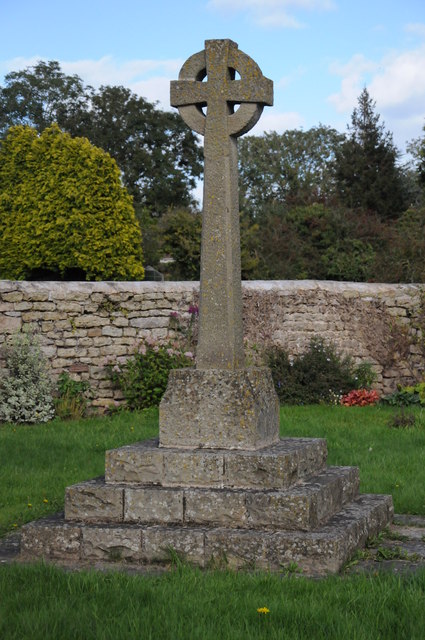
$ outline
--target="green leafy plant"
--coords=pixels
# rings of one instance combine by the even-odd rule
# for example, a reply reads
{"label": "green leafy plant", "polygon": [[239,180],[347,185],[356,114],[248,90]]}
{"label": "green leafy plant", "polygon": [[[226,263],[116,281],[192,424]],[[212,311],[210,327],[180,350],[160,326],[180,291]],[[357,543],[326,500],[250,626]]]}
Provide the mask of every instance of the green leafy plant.
{"label": "green leafy plant", "polygon": [[158,406],[167,386],[169,370],[193,366],[194,357],[192,352],[186,351],[176,343],[167,343],[161,344],[150,338],[146,338],[135,353],[124,363],[108,363],[106,367],[110,378],[116,387],[122,391],[127,405],[132,410]]}
{"label": "green leafy plant", "polygon": [[6,366],[6,372],[0,380],[0,421],[20,423],[33,423],[46,422],[53,418],[55,412],[52,394],[52,382],[49,375],[47,361],[41,350],[38,339],[30,332],[16,334],[10,343],[4,347]]}
{"label": "green leafy plant", "polygon": [[267,364],[271,370],[277,394],[281,403],[291,404],[334,403],[336,398],[358,387],[359,379],[356,368],[351,358],[339,355],[333,345],[327,343],[321,338],[316,337],[311,339],[308,349],[302,354],[291,359],[284,349],[274,347],[266,351],[265,358]]}
{"label": "green leafy plant", "polygon": [[86,414],[89,395],[90,397],[90,385],[88,381],[82,380],[77,381],[71,378],[67,372],[62,372],[59,377],[57,386],[58,396],[55,400],[55,404],[56,414],[63,419],[80,419]]}
{"label": "green leafy plant", "polygon": [[382,402],[391,406],[425,405],[425,381],[412,386],[404,386],[398,385],[397,391],[382,398]]}

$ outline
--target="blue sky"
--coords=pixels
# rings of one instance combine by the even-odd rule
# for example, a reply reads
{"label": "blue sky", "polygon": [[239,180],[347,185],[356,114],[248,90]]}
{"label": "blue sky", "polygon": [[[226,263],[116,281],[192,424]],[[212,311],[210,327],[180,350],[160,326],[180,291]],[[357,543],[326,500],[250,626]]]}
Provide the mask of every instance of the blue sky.
{"label": "blue sky", "polygon": [[34,64],[39,59],[58,60],[66,73],[77,73],[88,84],[123,84],[151,101],[159,101],[162,108],[169,109],[169,81],[177,78],[179,69],[187,57],[203,48],[205,39],[230,38],[259,64],[264,74],[274,81],[275,107],[265,109],[261,119],[251,133],[273,130],[280,132],[290,128],[307,129],[322,123],[344,132],[363,86],[367,87],[388,130],[392,131],[396,145],[403,151],[406,141],[421,135],[425,119],[425,0],[123,0],[119,2],[108,0],[0,0],[0,83],[6,73]]}

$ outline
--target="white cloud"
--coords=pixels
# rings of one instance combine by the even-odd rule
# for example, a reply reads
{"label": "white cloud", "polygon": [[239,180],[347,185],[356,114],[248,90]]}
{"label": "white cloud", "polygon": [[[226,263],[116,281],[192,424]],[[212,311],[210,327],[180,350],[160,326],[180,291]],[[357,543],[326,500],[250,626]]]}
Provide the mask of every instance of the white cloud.
{"label": "white cloud", "polygon": [[350,110],[356,105],[358,97],[365,83],[366,74],[374,71],[377,67],[376,63],[368,60],[361,54],[356,54],[349,62],[343,65],[339,63],[333,63],[330,68],[331,74],[342,76],[340,92],[330,95],[328,100],[335,108],[340,113]]}
{"label": "white cloud", "polygon": [[258,123],[253,128],[248,135],[260,135],[265,132],[274,131],[281,133],[289,129],[299,128],[303,126],[304,122],[304,118],[297,112],[276,112],[272,110],[270,112],[266,107]]}
{"label": "white cloud", "polygon": [[405,26],[405,31],[412,33],[422,38],[425,38],[425,24],[423,23],[410,23]]}
{"label": "white cloud", "polygon": [[377,111],[381,116],[390,131],[398,131],[394,141],[401,148],[408,139],[418,135],[418,123],[423,121],[425,114],[425,76],[423,72],[425,65],[425,44],[416,48],[405,51],[395,51],[385,56],[379,61],[368,60],[362,55],[357,54],[344,65],[331,65],[331,72],[341,76],[340,92],[329,96],[328,100],[339,113],[350,112],[357,104],[357,99],[363,87],[366,86],[372,99],[376,101]]}
{"label": "white cloud", "polygon": [[245,12],[257,25],[265,27],[301,28],[306,25],[299,21],[293,14],[302,11],[327,11],[335,8],[334,0],[209,0],[207,7],[211,9],[226,13]]}

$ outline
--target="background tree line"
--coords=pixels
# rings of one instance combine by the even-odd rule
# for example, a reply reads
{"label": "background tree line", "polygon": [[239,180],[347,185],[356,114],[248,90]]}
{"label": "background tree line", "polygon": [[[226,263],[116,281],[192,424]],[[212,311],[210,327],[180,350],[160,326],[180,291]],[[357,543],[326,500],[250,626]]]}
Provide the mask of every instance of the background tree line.
{"label": "background tree line", "polygon": [[[413,159],[403,166],[391,135],[381,122],[372,99],[365,88],[360,95],[345,135],[323,124],[308,130],[288,130],[281,134],[271,132],[258,137],[249,136],[239,139],[241,235],[243,278],[295,279],[304,278],[368,281],[425,281],[425,137],[411,142],[409,149]],[[175,261],[167,264],[167,278],[196,279],[199,275],[201,215],[191,195],[202,170],[202,153],[199,141],[176,113],[165,112],[123,86],[103,86],[96,90],[86,84],[77,76],[65,75],[57,62],[53,61],[8,74],[0,91],[0,151],[13,125],[30,125],[40,134],[54,123],[73,137],[83,137],[110,154],[120,168],[122,182],[133,198],[133,206],[143,234],[144,262],[165,271],[159,260],[169,254]]]}

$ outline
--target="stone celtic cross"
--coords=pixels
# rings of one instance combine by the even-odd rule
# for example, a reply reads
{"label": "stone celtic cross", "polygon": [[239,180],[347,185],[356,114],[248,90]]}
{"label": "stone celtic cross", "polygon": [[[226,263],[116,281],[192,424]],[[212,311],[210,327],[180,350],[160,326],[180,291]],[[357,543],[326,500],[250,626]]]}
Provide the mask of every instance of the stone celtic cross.
{"label": "stone celtic cross", "polygon": [[197,369],[239,369],[244,367],[240,249],[237,154],[237,138],[251,129],[260,118],[264,105],[273,105],[273,82],[262,75],[260,68],[250,57],[238,50],[238,46],[232,40],[206,40],[204,50],[191,56],[184,64],[179,75],[179,80],[171,82],[171,105],[177,107],[186,124],[204,137],[204,184],[201,267],[199,334],[196,362]]}

